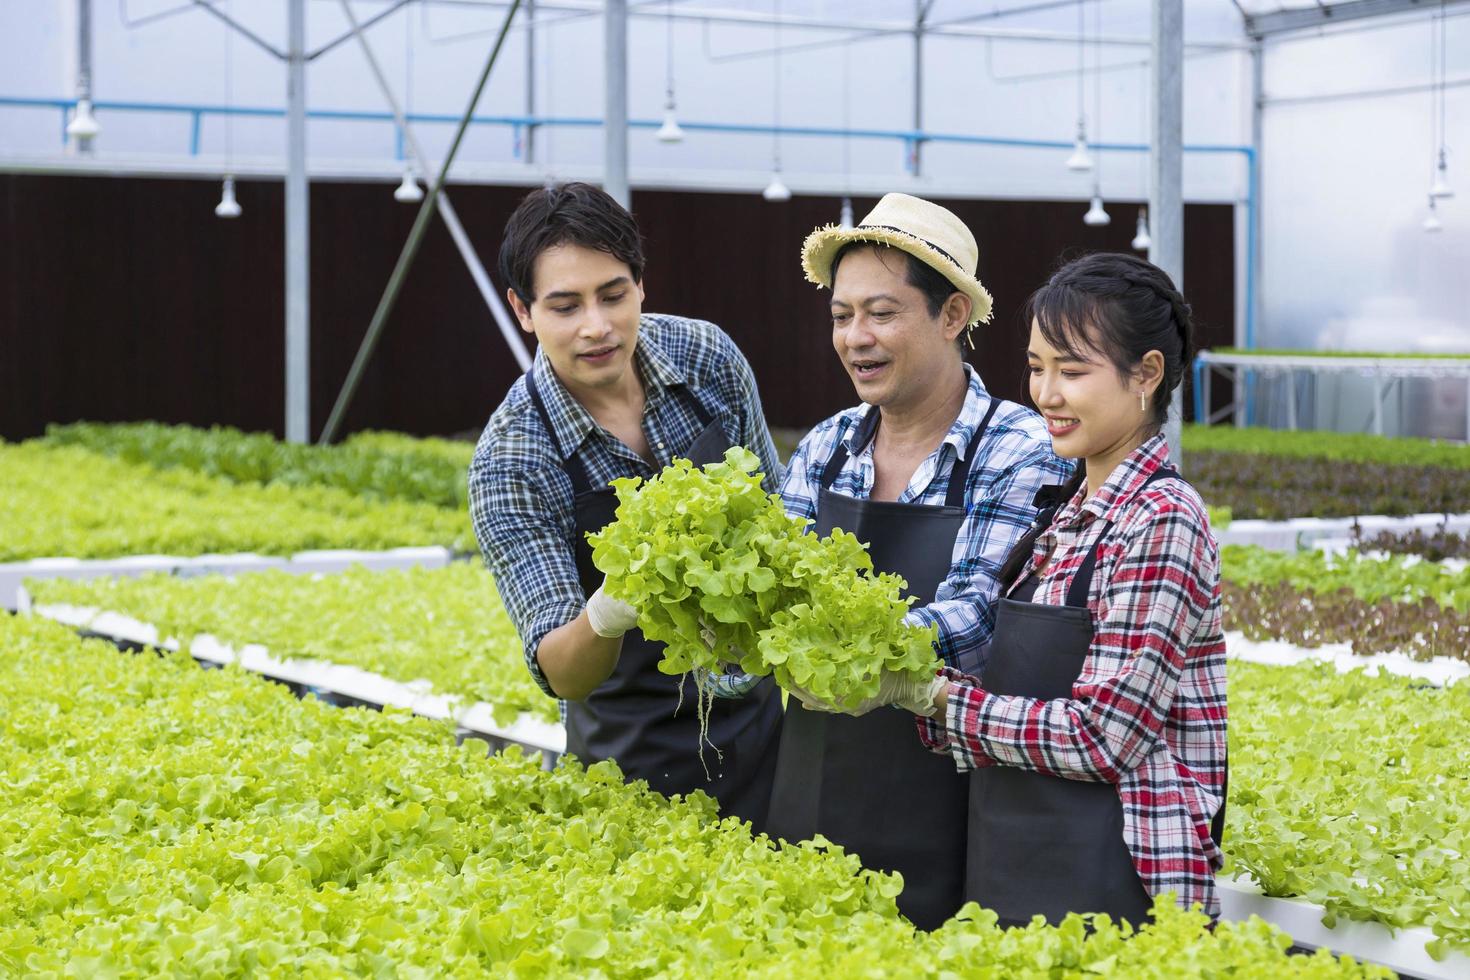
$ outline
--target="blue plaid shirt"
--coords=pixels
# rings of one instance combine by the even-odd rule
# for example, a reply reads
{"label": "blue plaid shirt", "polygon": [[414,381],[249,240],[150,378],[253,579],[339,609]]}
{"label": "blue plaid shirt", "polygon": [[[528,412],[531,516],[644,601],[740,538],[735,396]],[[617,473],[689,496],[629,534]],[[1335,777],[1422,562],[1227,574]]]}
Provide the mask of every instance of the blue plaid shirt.
{"label": "blue plaid shirt", "polygon": [[[1070,476],[1072,466],[1053,455],[1050,438],[1039,415],[1019,405],[1001,401],[976,450],[966,482],[967,514],[956,537],[950,570],[930,604],[912,607],[907,620],[920,625],[938,625],[937,651],[949,666],[959,666],[961,653],[976,651],[992,636],[999,570],[1011,548],[1035,520],[1034,494],[1042,485],[1062,483]],[[788,514],[815,520],[821,475],[840,442],[846,444],[849,458],[829,489],[853,498],[868,499],[875,478],[872,444],[860,449],[855,443],[860,422],[873,407],[865,404],[826,419],[804,438],[790,461],[781,492]],[[972,435],[993,401],[976,372],[967,364],[968,389],[962,409],[940,446],[919,465],[898,501],[943,505],[953,464],[964,454]]]}
{"label": "blue plaid shirt", "polygon": [[620,477],[652,477],[690,446],[704,427],[687,400],[671,388],[687,387],[733,443],[745,446],[760,458],[768,492],[779,487],[782,471],[769,433],[750,366],[731,339],[713,323],[674,316],[643,314],[634,356],[645,390],[643,429],[657,462],[650,465],[600,425],[563,387],[540,349],[532,367],[555,432],[547,433],[531,401],[524,377],[518,379],[490,419],[480,439],[468,475],[471,517],[484,560],[495,580],[504,605],[523,642],[526,662],[534,678],[547,694],[553,696],[535,655],[543,636],[577,617],[587,600],[578,578],[574,549],[576,531],[572,486],[563,464],[575,453],[595,487]]}

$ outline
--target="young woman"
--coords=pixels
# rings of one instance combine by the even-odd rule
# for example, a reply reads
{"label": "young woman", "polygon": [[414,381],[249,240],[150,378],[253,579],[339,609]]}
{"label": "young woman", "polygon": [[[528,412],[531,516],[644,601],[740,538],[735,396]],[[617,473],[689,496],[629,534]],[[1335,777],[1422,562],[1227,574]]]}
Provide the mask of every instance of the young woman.
{"label": "young woman", "polygon": [[1221,629],[1218,552],[1200,496],[1171,468],[1160,428],[1193,353],[1189,307],[1161,269],[1133,256],[1102,252],[1064,265],[1030,300],[1031,332],[1027,353],[1031,397],[1045,418],[1057,455],[1082,460],[1072,480],[1046,502],[1036,526],[1013,550],[1000,575],[1003,596],[980,679],[947,670],[932,684],[929,716],[918,719],[923,741],[971,772],[966,897],[996,911],[1004,924],[1023,924],[1038,913],[1055,923],[1069,912],[1102,912],[1140,924],[1156,894],[1173,893],[1182,906],[1200,903],[1211,916],[1220,912],[1212,874],[1222,861],[1219,843],[1226,783],[1225,651]]}

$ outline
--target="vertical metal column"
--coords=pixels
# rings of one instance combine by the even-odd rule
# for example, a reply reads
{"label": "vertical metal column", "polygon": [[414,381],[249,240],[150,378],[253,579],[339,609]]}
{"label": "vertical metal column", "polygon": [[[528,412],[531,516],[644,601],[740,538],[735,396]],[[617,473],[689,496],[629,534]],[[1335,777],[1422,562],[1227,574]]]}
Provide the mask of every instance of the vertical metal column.
{"label": "vertical metal column", "polygon": [[[534,119],[536,115],[535,95],[536,91],[536,69],[535,28],[536,6],[534,0],[527,0],[525,5],[526,15],[526,76],[525,115],[530,119]],[[535,139],[537,126],[533,123],[526,125],[523,147],[523,160],[528,166],[535,163]]]}
{"label": "vertical metal column", "polygon": [[[78,61],[76,85],[76,92],[79,106],[85,104],[89,111],[92,100],[92,7],[91,0],[77,0],[77,53]],[[93,151],[93,138],[89,136],[76,136],[74,140],[74,149],[78,154],[90,155]]]}
{"label": "vertical metal column", "polygon": [[285,428],[287,441],[301,443],[310,442],[309,224],[309,194],[306,167],[305,0],[288,0],[287,147],[287,169],[285,191],[286,291],[285,382]]}
{"label": "vertical metal column", "polygon": [[[927,9],[931,0],[915,0],[915,17],[913,63],[913,98],[912,131],[916,134],[923,132],[923,41]],[[922,164],[922,141],[915,136],[910,142],[910,152],[909,169],[911,175],[916,177],[921,174]]]}
{"label": "vertical metal column", "polygon": [[[1240,331],[1236,338],[1236,347],[1250,350],[1256,345],[1255,329],[1259,328],[1263,306],[1261,299],[1264,267],[1262,263],[1262,224],[1263,188],[1262,179],[1263,121],[1265,104],[1264,81],[1264,41],[1258,34],[1253,37],[1250,51],[1252,62],[1252,122],[1251,127],[1252,147],[1250,183],[1253,189],[1248,239],[1251,252],[1249,259],[1253,273],[1251,277],[1246,320],[1252,327]],[[1235,401],[1234,424],[1239,428],[1249,424],[1250,402],[1244,391]]]}
{"label": "vertical metal column", "polygon": [[625,208],[631,205],[628,172],[628,149],[627,42],[627,0],[607,0],[604,19],[605,47],[604,190]]}
{"label": "vertical metal column", "polygon": [[[1262,248],[1260,231],[1262,211],[1261,190],[1263,135],[1263,122],[1265,102],[1264,83],[1264,45],[1261,38],[1254,37],[1250,51],[1252,62],[1252,85],[1251,89],[1252,107],[1251,142],[1253,153],[1251,161],[1252,179],[1256,192],[1253,204],[1254,213],[1252,217],[1255,231],[1252,244],[1252,259],[1256,273],[1252,294],[1248,299],[1254,315],[1251,322],[1259,327],[1261,308],[1261,270]],[[1236,339],[1236,346],[1243,349],[1253,347],[1256,337],[1247,335],[1243,329]]]}
{"label": "vertical metal column", "polygon": [[[1183,77],[1183,21],[1181,0],[1154,0],[1152,23],[1152,71],[1154,87],[1151,116],[1152,144],[1152,175],[1149,214],[1152,225],[1152,242],[1148,258],[1172,278],[1178,288],[1183,290],[1182,111]],[[1182,416],[1182,391],[1176,388],[1165,428],[1173,463],[1179,465]]]}

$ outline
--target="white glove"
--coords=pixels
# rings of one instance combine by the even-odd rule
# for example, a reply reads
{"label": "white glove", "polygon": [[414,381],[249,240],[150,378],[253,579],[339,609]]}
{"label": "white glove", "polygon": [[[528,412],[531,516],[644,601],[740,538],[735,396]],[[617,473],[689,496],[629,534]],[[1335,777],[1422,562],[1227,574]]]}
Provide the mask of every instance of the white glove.
{"label": "white glove", "polygon": [[[735,657],[735,662],[725,662],[720,665],[722,669],[713,672],[696,670],[697,680],[701,688],[714,697],[731,700],[743,698],[758,684],[761,678],[740,670],[738,663],[744,656],[744,651],[734,644],[730,644],[729,653]],[[700,634],[702,642],[713,652],[717,639],[712,628],[701,617],[700,622]]]}
{"label": "white glove", "polygon": [[591,628],[597,635],[607,638],[618,638],[637,625],[638,613],[634,607],[607,594],[603,583],[588,600],[585,607]]}
{"label": "white glove", "polygon": [[947,682],[945,677],[937,675],[915,679],[906,673],[885,671],[881,676],[879,689],[876,694],[853,705],[826,709],[835,710],[854,716],[861,716],[878,707],[886,705],[895,705],[923,717],[937,717],[943,709],[936,703]]}

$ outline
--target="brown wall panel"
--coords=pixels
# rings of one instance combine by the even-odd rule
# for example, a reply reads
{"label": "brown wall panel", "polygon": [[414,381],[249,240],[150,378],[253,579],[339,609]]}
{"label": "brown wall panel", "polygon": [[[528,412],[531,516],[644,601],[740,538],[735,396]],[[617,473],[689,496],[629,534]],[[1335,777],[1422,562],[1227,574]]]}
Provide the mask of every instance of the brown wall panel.
{"label": "brown wall panel", "polygon": [[[0,437],[15,439],[37,435],[49,421],[146,419],[283,432],[284,314],[282,184],[258,181],[240,183],[241,218],[226,222],[212,216],[219,185],[213,181],[0,175]],[[852,390],[830,346],[825,293],[803,280],[798,257],[801,240],[813,227],[836,219],[839,199],[807,196],[772,205],[754,195],[640,191],[632,203],[647,240],[646,309],[708,318],[728,330],[753,363],[769,418],[780,426],[807,426],[852,402]],[[442,224],[436,222],[427,237],[346,420],[346,431],[373,426],[426,434],[468,431],[480,427],[519,372]],[[317,431],[328,413],[414,220],[414,209],[394,202],[389,185],[318,182],[311,187],[312,424]],[[1113,225],[1100,230],[1081,225],[1081,202],[946,201],[977,233],[981,278],[996,297],[996,314],[969,355],[993,391],[1011,399],[1022,397],[1025,330],[1017,310],[1065,254],[1100,248],[1127,250],[1136,205],[1112,203]],[[1229,344],[1234,322],[1233,215],[1229,205],[1189,205],[1186,210],[1186,293],[1195,306],[1206,344]],[[501,229],[524,188],[455,186],[454,205],[492,275]],[[853,204],[859,217],[876,202],[859,198]]]}

